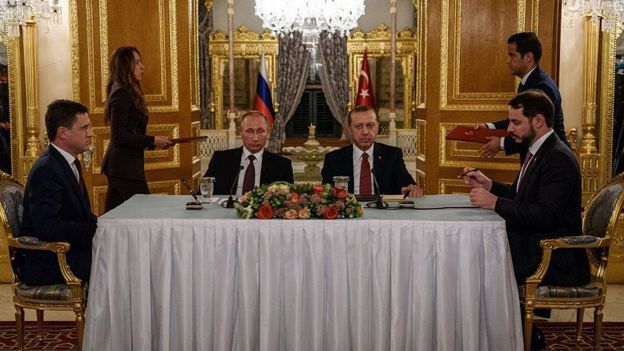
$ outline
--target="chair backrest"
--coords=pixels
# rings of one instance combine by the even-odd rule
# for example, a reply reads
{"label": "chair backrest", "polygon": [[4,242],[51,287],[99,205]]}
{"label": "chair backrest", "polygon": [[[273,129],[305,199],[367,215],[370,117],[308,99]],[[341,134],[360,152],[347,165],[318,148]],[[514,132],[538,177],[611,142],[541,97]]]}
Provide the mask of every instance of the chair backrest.
{"label": "chair backrest", "polygon": [[593,195],[588,204],[584,213],[583,220],[583,234],[599,237],[612,237],[615,233],[615,228],[618,217],[621,211],[624,200],[624,172],[614,178],[597,192]]}
{"label": "chair backrest", "polygon": [[0,218],[8,236],[19,237],[20,235],[20,227],[23,210],[24,186],[21,184],[14,178],[6,173],[0,172]]}

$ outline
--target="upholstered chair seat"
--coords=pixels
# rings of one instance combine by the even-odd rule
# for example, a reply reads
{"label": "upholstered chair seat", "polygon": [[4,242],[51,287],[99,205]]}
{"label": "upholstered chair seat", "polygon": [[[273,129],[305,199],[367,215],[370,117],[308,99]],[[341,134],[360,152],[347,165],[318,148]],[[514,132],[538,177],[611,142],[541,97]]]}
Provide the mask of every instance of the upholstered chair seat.
{"label": "upholstered chair seat", "polygon": [[[611,240],[618,240],[612,237],[616,235],[615,226],[621,211],[624,200],[624,174],[620,174],[593,195],[587,205],[583,214],[583,235],[542,240],[540,244],[542,249],[542,260],[536,272],[526,280],[526,284],[520,288],[520,295],[525,309],[524,322],[524,334],[525,351],[530,350],[531,342],[533,313],[535,309],[577,309],[577,341],[581,341],[584,309],[594,307],[594,350],[599,350],[600,346],[601,329],[607,286],[605,277]],[[591,281],[588,285],[568,287],[540,285],[548,270],[553,250],[585,249],[590,266]]]}

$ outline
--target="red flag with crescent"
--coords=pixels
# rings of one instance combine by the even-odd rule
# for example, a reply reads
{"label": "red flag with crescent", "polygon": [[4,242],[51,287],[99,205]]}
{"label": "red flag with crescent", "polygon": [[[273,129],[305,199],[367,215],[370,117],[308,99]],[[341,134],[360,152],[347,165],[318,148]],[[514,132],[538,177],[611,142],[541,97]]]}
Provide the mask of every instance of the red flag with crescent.
{"label": "red flag with crescent", "polygon": [[370,72],[368,62],[367,53],[367,49],[365,51],[362,62],[359,79],[356,101],[354,106],[365,105],[372,107],[375,110],[375,105],[374,98],[373,89],[372,85],[370,81]]}

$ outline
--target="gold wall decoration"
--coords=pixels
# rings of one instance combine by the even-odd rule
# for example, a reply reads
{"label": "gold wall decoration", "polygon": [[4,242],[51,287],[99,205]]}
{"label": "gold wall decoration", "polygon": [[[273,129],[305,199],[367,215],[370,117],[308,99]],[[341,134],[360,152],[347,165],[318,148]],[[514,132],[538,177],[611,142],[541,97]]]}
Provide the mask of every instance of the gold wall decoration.
{"label": "gold wall decoration", "polygon": [[[234,33],[233,41],[234,45],[234,59],[240,59],[251,60],[251,62],[259,62],[260,56],[264,52],[267,68],[268,80],[272,90],[272,96],[276,98],[277,68],[277,60],[279,48],[278,39],[274,36],[272,36],[269,30],[265,30],[261,33],[250,31],[246,26],[241,26]],[[226,114],[227,110],[224,98],[225,67],[228,62],[228,36],[219,30],[210,35],[209,44],[209,51],[211,63],[211,85],[213,90],[210,105],[215,117],[215,129],[222,129],[228,124]],[[278,102],[274,100],[274,104],[277,106]],[[255,89],[255,86],[248,89]]]}
{"label": "gold wall decoration", "polygon": [[[25,84],[23,72],[23,60],[24,54],[21,49],[20,38],[14,38],[0,37],[7,49],[7,64],[9,104],[10,128],[11,167],[13,177],[25,184],[28,173],[35,159],[34,157],[30,156],[27,148],[28,132],[28,123],[26,111],[25,92]],[[36,129],[38,129],[39,120],[34,120],[37,125]]]}
{"label": "gold wall decoration", "polygon": [[438,180],[439,188],[439,194],[452,194],[465,193],[471,189],[462,179],[443,179]]}
{"label": "gold wall decoration", "polygon": [[[462,6],[467,2],[459,0],[442,0],[440,82],[440,110],[480,111],[507,111],[507,106],[506,102],[515,95],[515,86],[511,84],[504,86],[497,84],[492,84],[483,88],[479,86],[475,87],[477,91],[468,91],[462,86],[466,84],[462,79],[468,79],[464,71],[474,67],[463,67],[461,62],[473,55],[484,59],[484,70],[493,71],[489,74],[509,75],[503,61],[491,65],[480,52],[466,51],[462,40],[466,31],[463,27],[462,16]],[[537,32],[537,21],[533,16],[538,15],[539,7],[539,1],[533,1],[531,23],[526,24],[526,0],[517,0],[516,5],[516,11],[517,15],[515,21],[516,31],[523,31],[529,29]],[[507,42],[495,43],[501,51],[505,49]],[[479,21],[477,17],[473,17],[468,25]],[[490,37],[483,35],[481,39],[485,41]],[[499,55],[493,55],[493,59],[498,59]]]}
{"label": "gold wall decoration", "polygon": [[[391,31],[384,23],[373,30],[367,33],[359,29],[354,30],[347,41],[347,51],[349,63],[348,74],[350,95],[353,101],[349,101],[349,109],[351,109],[356,96],[362,60],[365,50],[367,50],[369,59],[379,59],[386,58],[390,61],[390,45]],[[415,72],[416,66],[416,54],[419,48],[415,32],[410,29],[406,29],[397,33],[396,46],[396,60],[399,64],[402,72],[403,83],[399,90],[403,90],[403,95],[401,99],[403,107],[403,128],[411,128],[413,121],[413,115],[416,109],[416,100],[414,99],[416,87],[414,80],[416,76]],[[377,80],[385,80],[387,77],[377,77]],[[372,85],[376,85],[374,81]]]}

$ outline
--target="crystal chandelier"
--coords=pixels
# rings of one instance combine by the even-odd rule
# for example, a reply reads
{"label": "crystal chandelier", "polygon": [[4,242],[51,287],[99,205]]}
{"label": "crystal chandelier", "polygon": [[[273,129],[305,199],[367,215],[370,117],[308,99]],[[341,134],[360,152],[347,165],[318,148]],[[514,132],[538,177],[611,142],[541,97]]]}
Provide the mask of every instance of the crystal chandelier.
{"label": "crystal chandelier", "polygon": [[621,31],[624,20],[624,0],[564,0],[563,3],[566,14],[570,23],[574,23],[574,16],[591,16],[593,21],[597,21],[602,20],[602,30],[607,32],[618,33]]}
{"label": "crystal chandelier", "polygon": [[57,24],[61,22],[61,7],[58,0],[2,0],[0,3],[0,36],[17,37],[20,35],[19,27],[34,18],[47,29],[50,20]]}
{"label": "crystal chandelier", "polygon": [[357,21],[364,13],[365,6],[363,0],[255,0],[255,14],[262,19],[264,27],[281,36],[285,35],[294,31],[302,32],[304,44],[315,45],[321,32],[325,30],[329,32],[338,32],[342,35],[346,35],[357,26]]}

